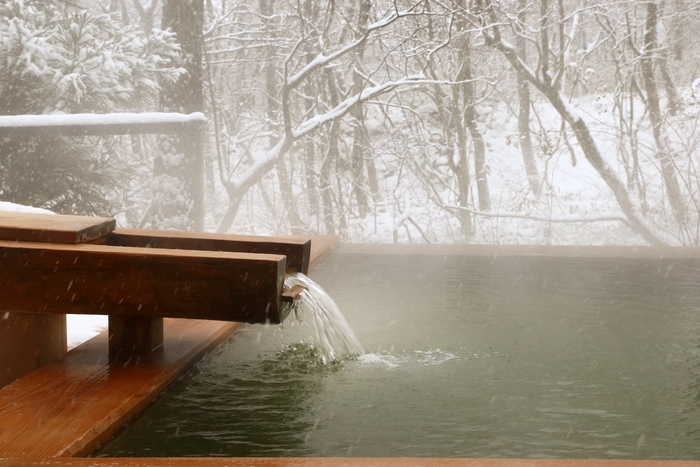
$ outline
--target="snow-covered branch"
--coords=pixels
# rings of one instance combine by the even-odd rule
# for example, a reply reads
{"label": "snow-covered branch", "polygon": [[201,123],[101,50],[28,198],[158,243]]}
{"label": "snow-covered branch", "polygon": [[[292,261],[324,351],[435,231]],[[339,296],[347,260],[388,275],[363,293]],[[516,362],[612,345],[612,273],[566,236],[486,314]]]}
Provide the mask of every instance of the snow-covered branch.
{"label": "snow-covered branch", "polygon": [[[410,11],[396,12],[384,19],[374,23],[368,26],[366,32],[362,36],[328,55],[324,55],[322,51],[316,57],[296,73],[286,79],[286,87],[292,89],[300,84],[308,74],[317,69],[325,66],[334,60],[348,53],[364,43],[372,33],[385,27],[402,17],[416,14]],[[290,55],[287,60],[292,57]]]}
{"label": "snow-covered branch", "polygon": [[294,138],[297,139],[313,131],[324,124],[342,117],[348,113],[353,107],[359,103],[367,101],[377,96],[400,86],[422,84],[426,81],[422,75],[416,75],[403,78],[399,80],[386,82],[372,87],[366,88],[360,93],[341,102],[335,107],[329,111],[323,114],[317,115],[302,123],[294,132]]}

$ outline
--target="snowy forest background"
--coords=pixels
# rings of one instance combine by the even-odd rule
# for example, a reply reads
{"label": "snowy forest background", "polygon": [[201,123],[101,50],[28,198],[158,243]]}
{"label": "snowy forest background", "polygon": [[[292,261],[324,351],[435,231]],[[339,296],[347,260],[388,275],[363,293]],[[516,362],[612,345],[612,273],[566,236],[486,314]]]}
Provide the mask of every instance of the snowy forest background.
{"label": "snowy forest background", "polygon": [[[222,232],[262,234],[335,234],[350,242],[551,244],[660,244],[697,246],[700,241],[700,4],[693,0],[161,0],[0,0],[0,115],[166,111],[206,114],[204,147],[205,230]],[[49,209],[59,213],[115,216],[122,227],[192,229],[187,142],[184,137],[137,135],[105,137],[0,137],[0,200]]]}

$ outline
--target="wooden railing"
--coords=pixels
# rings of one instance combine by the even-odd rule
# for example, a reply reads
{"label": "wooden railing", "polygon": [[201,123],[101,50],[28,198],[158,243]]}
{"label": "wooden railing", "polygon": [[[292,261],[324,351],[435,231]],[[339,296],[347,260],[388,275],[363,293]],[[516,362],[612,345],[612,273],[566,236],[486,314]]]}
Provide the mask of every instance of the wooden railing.
{"label": "wooden railing", "polygon": [[190,172],[192,191],[191,195],[193,202],[192,220],[195,231],[203,231],[204,209],[203,151],[202,139],[206,120],[204,114],[198,112],[186,115],[177,113],[129,113],[95,114],[43,115],[0,116],[0,137],[33,136],[102,136],[148,134],[178,134],[192,142],[193,153],[185,156],[193,159],[191,166],[195,169]]}

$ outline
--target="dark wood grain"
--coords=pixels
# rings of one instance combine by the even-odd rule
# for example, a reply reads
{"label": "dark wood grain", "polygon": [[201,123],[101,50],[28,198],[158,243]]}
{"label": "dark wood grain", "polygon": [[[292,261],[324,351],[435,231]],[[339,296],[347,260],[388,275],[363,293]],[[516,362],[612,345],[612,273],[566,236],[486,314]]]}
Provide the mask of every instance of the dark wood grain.
{"label": "dark wood grain", "polygon": [[250,458],[110,458],[86,459],[0,459],[0,467],[366,467],[700,467],[700,461],[619,460],[575,459],[515,459],[493,458],[358,458],[275,458],[254,457]]}
{"label": "dark wood grain", "polygon": [[295,271],[307,273],[309,265],[311,246],[310,237],[276,236],[255,236],[222,234],[195,232],[188,232],[119,228],[114,231],[100,242],[107,245],[122,246],[217,251],[282,255],[286,256],[286,267]]}
{"label": "dark wood grain", "polygon": [[280,303],[285,267],[285,256],[185,250],[172,250],[91,245],[67,245],[0,241],[0,311],[124,315],[202,319],[251,322],[281,322],[284,318]]}
{"label": "dark wood grain", "polygon": [[309,236],[311,243],[310,264],[314,264],[336,247],[339,243],[339,237],[334,235],[315,235]]}
{"label": "dark wood grain", "polygon": [[208,349],[217,344],[241,324],[210,321],[165,319],[165,342],[158,350],[138,357],[109,354],[106,332],[67,353],[59,362],[47,364],[29,375],[0,390],[0,457],[65,457],[86,455],[110,436],[131,417],[144,407],[169,384],[178,377]]}
{"label": "dark wood grain", "polygon": [[0,211],[0,240],[36,242],[47,242],[73,244],[87,242],[105,236],[116,228],[116,220],[109,218],[44,214],[24,213],[19,213]]}

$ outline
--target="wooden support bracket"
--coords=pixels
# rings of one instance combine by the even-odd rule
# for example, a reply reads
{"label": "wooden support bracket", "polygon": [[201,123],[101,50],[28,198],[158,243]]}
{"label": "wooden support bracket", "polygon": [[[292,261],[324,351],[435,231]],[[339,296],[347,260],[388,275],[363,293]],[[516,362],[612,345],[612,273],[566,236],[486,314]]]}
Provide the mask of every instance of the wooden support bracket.
{"label": "wooden support bracket", "polygon": [[204,319],[258,323],[279,323],[285,318],[280,299],[286,265],[286,257],[278,255],[123,247],[82,244],[74,245],[0,241],[0,256],[3,260],[3,268],[0,272],[0,302],[4,310],[16,312],[47,313],[104,314],[108,315]]}

